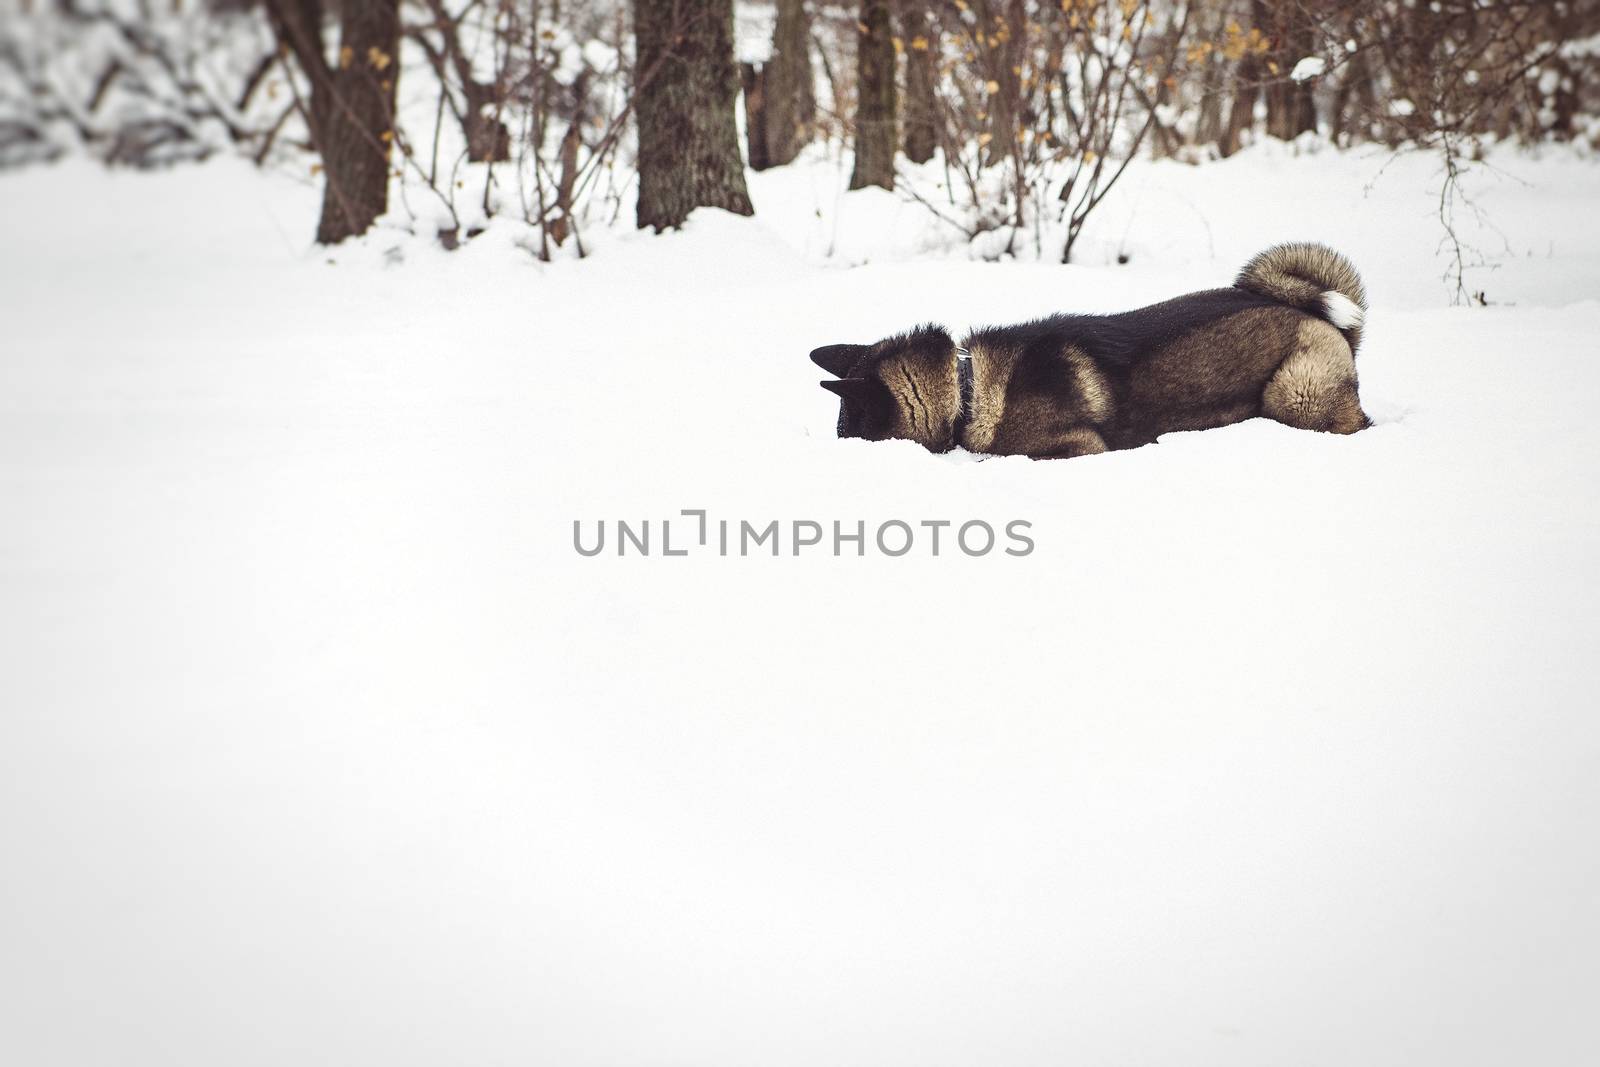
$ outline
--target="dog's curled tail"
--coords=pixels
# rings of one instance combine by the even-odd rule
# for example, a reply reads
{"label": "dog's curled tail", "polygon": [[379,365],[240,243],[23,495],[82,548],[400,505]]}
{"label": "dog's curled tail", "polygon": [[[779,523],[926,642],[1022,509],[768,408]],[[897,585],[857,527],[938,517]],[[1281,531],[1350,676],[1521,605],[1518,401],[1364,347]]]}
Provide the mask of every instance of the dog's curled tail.
{"label": "dog's curled tail", "polygon": [[1359,273],[1347,258],[1327,246],[1310,242],[1290,242],[1274,246],[1256,255],[1244,266],[1235,282],[1237,287],[1269,297],[1319,316],[1343,332],[1352,350],[1358,346],[1367,305]]}

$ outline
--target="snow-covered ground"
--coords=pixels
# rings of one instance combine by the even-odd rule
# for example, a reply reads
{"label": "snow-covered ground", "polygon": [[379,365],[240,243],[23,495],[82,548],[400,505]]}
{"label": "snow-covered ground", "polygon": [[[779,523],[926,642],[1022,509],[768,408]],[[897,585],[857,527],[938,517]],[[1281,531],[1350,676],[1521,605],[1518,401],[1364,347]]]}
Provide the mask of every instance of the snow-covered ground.
{"label": "snow-covered ground", "polygon": [[[23,1064],[1041,1065],[1586,1065],[1600,1060],[1592,1009],[1600,986],[1600,675],[1599,164],[1505,153],[1472,180],[1489,225],[1468,227],[1493,264],[1468,276],[1493,307],[1448,308],[1431,161],[1259,147],[1222,164],[1136,166],[1086,235],[1080,265],[971,262],[920,208],[874,191],[845,195],[837,160],[755,176],[755,220],[702,211],[681,234],[594,233],[591,259],[537,265],[503,225],[454,254],[387,229],[352,249],[308,251],[316,190],[226,161],[149,176],[66,165],[0,176],[0,1061]],[[1358,262],[1374,304],[1359,366],[1373,430],[1345,439],[1255,422],[1065,463],[931,455],[909,444],[840,442],[807,350],[939,318],[955,328],[1061,310],[1112,310],[1228,280],[1246,256],[1283,238],[1328,239]],[[869,540],[888,519],[1032,523],[1030,556],[914,550],[888,559]],[[661,519],[686,541],[685,509],[782,528],[782,557],[661,556]],[[652,555],[580,557],[572,533],[603,520],[653,521]],[[868,525],[867,556],[789,552],[793,521]]]}

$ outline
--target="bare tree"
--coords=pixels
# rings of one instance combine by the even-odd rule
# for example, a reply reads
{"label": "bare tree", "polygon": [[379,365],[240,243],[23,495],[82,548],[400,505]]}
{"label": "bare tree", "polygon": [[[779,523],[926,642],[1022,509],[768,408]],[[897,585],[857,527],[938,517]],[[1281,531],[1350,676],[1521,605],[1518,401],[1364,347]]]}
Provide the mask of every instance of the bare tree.
{"label": "bare tree", "polygon": [[1316,114],[1311,84],[1305,80],[1296,80],[1290,76],[1299,59],[1311,55],[1315,49],[1314,16],[1303,1],[1269,4],[1262,0],[1252,0],[1253,19],[1270,43],[1264,59],[1269,79],[1265,87],[1268,135],[1283,140],[1292,140],[1301,133],[1316,130]]}
{"label": "bare tree", "polygon": [[733,0],[634,0],[638,69],[651,75],[637,86],[638,160],[639,182],[637,225],[658,230],[679,227],[696,207],[719,207],[741,215],[754,214],[746,187],[734,116],[738,88],[733,49]]}
{"label": "bare tree", "polygon": [[52,3],[30,13],[25,3],[19,19],[0,17],[0,168],[56,158],[67,150],[62,135],[109,164],[146,168],[203,159],[231,145],[259,159],[270,152],[293,109],[259,91],[278,64],[276,42],[259,11],[226,9],[157,9],[99,0],[75,0],[71,3]]}
{"label": "bare tree", "polygon": [[939,144],[938,65],[938,42],[937,23],[929,17],[926,6],[906,1],[901,4],[900,21],[907,56],[906,97],[904,104],[904,151],[908,159],[917,164],[930,160]]}
{"label": "bare tree", "polygon": [[813,137],[815,113],[813,75],[810,60],[810,24],[802,0],[778,0],[772,57],[763,70],[766,99],[765,117],[766,139],[770,165],[782,165],[792,161]]}
{"label": "bare tree", "polygon": [[1235,64],[1232,74],[1233,95],[1228,117],[1218,145],[1220,154],[1226,158],[1243,146],[1245,132],[1252,129],[1256,104],[1261,95],[1263,74],[1266,69],[1262,54],[1270,49],[1270,43],[1257,26],[1246,32],[1241,30],[1237,22],[1230,22],[1222,46],[1222,56]]}
{"label": "bare tree", "polygon": [[1114,12],[1107,12],[1105,24],[1084,22],[1072,25],[1076,72],[1068,83],[1077,85],[1080,95],[1075,102],[1069,93],[1062,109],[1072,118],[1072,140],[1076,148],[1072,169],[1059,194],[1068,228],[1060,259],[1068,263],[1086,220],[1119,180],[1157,119],[1156,109],[1146,98],[1143,119],[1129,129],[1127,104],[1142,95],[1140,80],[1174,69],[1191,11],[1186,4],[1172,11],[1158,50],[1146,50],[1146,39],[1155,20],[1149,0],[1122,0]]}
{"label": "bare tree", "polygon": [[894,158],[897,144],[896,129],[896,56],[888,0],[862,0],[858,44],[858,101],[855,124],[855,161],[849,188],[856,189],[871,185],[893,190],[894,186]]}
{"label": "bare tree", "polygon": [[[431,20],[427,24],[410,28],[407,35],[420,44],[441,84],[452,88],[462,97],[458,103],[455,94],[447,91],[442,99],[448,104],[460,124],[467,144],[468,160],[472,162],[503,162],[509,159],[510,137],[503,115],[505,100],[505,73],[500,62],[491,81],[485,82],[476,77],[472,60],[461,39],[461,24],[467,12],[477,3],[473,0],[461,13],[452,14],[441,0],[423,0]],[[509,55],[509,49],[496,49],[496,60]]]}
{"label": "bare tree", "polygon": [[769,168],[772,164],[768,141],[766,102],[766,81],[762,65],[750,62],[740,62],[740,75],[746,121],[746,161],[751,170],[758,172]]}
{"label": "bare tree", "polygon": [[606,46],[597,54],[611,58],[598,67],[582,55],[576,70],[568,70],[572,56],[563,57],[557,26],[568,25],[554,4],[543,17],[537,3],[513,13],[507,32],[513,40],[531,42],[528,54],[511,65],[519,71],[508,87],[508,104],[521,118],[515,158],[518,190],[524,219],[538,231],[537,256],[546,261],[570,239],[578,256],[586,255],[580,225],[595,215],[613,223],[622,212],[634,170],[625,135],[632,122],[637,96],[664,64],[659,58],[650,70],[631,67],[625,43],[631,33],[622,4],[605,11],[567,12],[588,37]]}
{"label": "bare tree", "polygon": [[395,84],[399,74],[399,0],[344,0],[337,4],[339,42],[335,61],[330,65],[323,37],[324,12],[320,0],[268,0],[267,6],[282,48],[294,57],[311,86],[311,101],[302,110],[314,144],[323,159],[324,197],[316,238],[319,243],[332,244],[362,233],[387,210],[390,151],[393,139]]}

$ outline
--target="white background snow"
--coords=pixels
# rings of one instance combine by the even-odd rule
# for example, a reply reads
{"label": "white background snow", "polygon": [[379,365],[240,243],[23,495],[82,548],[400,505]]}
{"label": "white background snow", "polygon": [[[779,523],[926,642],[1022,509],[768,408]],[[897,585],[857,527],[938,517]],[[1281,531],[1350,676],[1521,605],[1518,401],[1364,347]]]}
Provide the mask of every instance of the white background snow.
{"label": "white background snow", "polygon": [[[1486,224],[1466,216],[1489,308],[1449,308],[1431,160],[1258,147],[1220,164],[1138,164],[1096,217],[1080,265],[968,262],[920,207],[876,191],[844,195],[841,164],[822,158],[753,177],[754,220],[701,211],[681,234],[595,233],[591,259],[537,265],[501,226],[454,254],[387,228],[349,250],[308,250],[316,190],[226,161],[144,176],[69,164],[0,176],[0,857],[0,1060],[17,1064],[1027,1065],[1586,1065],[1600,1060],[1593,1010],[1600,984],[1600,629],[1598,625],[1600,168],[1562,153],[1500,154],[1472,176]],[[956,328],[1059,311],[1120,309],[1229,280],[1247,256],[1280,239],[1325,239],[1356,260],[1373,304],[1359,366],[1373,429],[1349,439],[1257,421],[1065,463],[933,456],[910,444],[840,442],[807,350],[939,319]],[[1031,520],[1032,556],[578,557],[572,521],[664,519],[690,507],[732,520]]]}

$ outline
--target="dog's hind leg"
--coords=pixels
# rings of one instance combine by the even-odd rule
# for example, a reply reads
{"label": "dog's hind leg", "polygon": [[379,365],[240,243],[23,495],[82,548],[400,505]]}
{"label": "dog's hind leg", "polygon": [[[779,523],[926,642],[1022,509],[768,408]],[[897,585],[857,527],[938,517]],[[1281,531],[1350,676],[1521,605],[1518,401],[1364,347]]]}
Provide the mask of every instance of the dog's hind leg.
{"label": "dog's hind leg", "polygon": [[1095,430],[1084,426],[1079,426],[1068,430],[1061,434],[1050,447],[1035,454],[1033,458],[1043,459],[1068,458],[1102,453],[1108,450],[1105,441]]}
{"label": "dog's hind leg", "polygon": [[1353,353],[1343,334],[1326,322],[1309,318],[1301,325],[1294,349],[1277,369],[1265,387],[1262,400],[1262,413],[1267,417],[1296,428],[1347,434],[1356,432],[1372,424],[1360,407]]}

